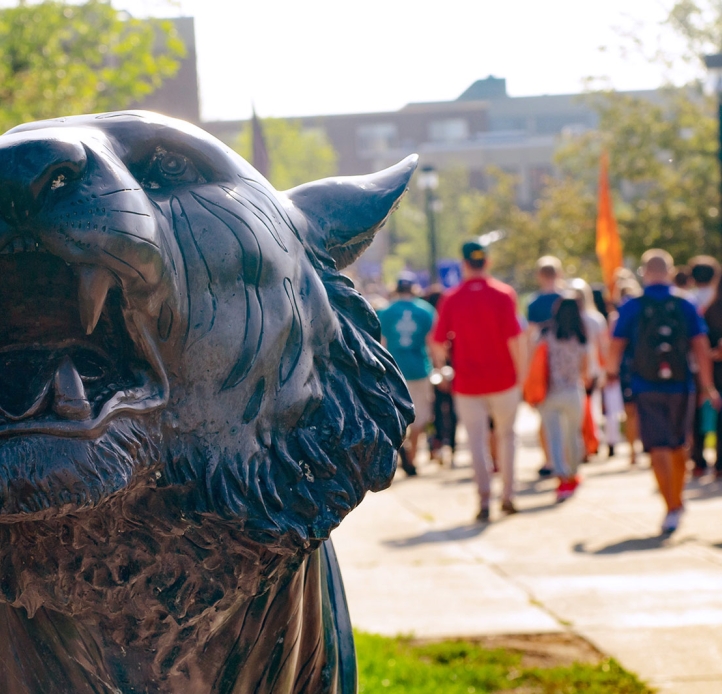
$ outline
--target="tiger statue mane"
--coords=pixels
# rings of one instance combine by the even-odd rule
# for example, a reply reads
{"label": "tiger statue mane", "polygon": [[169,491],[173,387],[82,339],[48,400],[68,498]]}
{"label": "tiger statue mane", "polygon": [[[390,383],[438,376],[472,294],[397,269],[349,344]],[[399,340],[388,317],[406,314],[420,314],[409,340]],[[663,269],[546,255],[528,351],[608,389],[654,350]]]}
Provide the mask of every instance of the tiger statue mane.
{"label": "tiger statue mane", "polygon": [[149,112],[132,111],[64,118],[21,125],[0,137],[0,534],[0,690],[8,694],[273,693],[351,694],[355,689],[353,644],[342,585],[329,534],[367,493],[387,487],[395,470],[396,454],[414,414],[402,376],[379,340],[376,314],[340,271],[360,255],[397,205],[417,164],[415,155],[376,175],[325,179],[279,193],[243,159],[198,127]]}

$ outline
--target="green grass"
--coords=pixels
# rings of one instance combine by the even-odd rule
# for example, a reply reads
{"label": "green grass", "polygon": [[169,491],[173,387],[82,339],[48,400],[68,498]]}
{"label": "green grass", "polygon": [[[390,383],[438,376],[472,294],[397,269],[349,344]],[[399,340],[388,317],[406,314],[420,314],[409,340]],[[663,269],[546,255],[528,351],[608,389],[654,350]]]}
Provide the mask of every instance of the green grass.
{"label": "green grass", "polygon": [[361,632],[355,634],[359,672],[359,694],[479,694],[486,693],[523,694],[648,694],[652,692],[633,675],[627,672],[613,659],[606,659],[596,665],[576,663],[572,665],[543,668],[522,666],[522,654],[504,649],[487,649],[473,643],[461,641],[447,641],[429,644],[415,644],[407,638],[389,638]]}

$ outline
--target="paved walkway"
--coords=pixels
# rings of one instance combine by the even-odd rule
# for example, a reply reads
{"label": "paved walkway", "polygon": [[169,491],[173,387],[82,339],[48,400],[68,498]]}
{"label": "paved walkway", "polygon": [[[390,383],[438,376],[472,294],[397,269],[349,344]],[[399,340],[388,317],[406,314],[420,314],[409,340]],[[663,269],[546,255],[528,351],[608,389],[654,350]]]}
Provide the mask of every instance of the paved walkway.
{"label": "paved walkway", "polygon": [[516,425],[523,444],[518,455],[520,514],[504,518],[492,507],[492,523],[485,527],[472,522],[478,507],[467,452],[458,453],[459,469],[452,470],[422,461],[420,477],[407,479],[400,472],[390,490],[369,496],[332,535],[342,566],[353,622],[360,629],[392,635],[403,633],[424,637],[557,632],[569,630],[581,635],[667,694],[719,694],[722,690],[722,483],[708,480],[689,482],[686,497],[687,513],[678,532],[670,540],[658,536],[663,510],[647,461],[642,458],[642,469],[630,469],[625,445],[615,459],[596,461],[581,467],[585,480],[573,499],[561,505],[554,504],[554,482],[536,480],[542,456],[534,441],[535,420],[530,411],[523,411]]}

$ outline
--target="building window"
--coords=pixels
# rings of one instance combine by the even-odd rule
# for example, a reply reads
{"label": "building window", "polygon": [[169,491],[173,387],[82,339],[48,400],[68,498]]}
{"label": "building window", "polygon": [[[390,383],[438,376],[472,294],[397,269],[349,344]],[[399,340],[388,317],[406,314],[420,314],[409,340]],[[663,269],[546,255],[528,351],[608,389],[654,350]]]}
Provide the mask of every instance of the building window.
{"label": "building window", "polygon": [[366,125],[358,127],[356,131],[357,149],[359,155],[365,156],[382,154],[395,147],[397,142],[398,134],[397,125],[390,123],[375,123],[377,124]]}
{"label": "building window", "polygon": [[462,118],[456,118],[452,119],[447,119],[436,121],[432,121],[429,126],[429,136],[431,141],[445,143],[462,141],[468,139],[469,135],[469,129],[468,122]]}
{"label": "building window", "polygon": [[536,116],[535,130],[537,134],[546,135],[554,135],[562,132],[566,127],[584,125],[580,120],[583,120],[578,113],[560,113],[540,116]]}
{"label": "building window", "polygon": [[489,121],[489,129],[492,131],[526,131],[527,127],[527,117],[521,116],[491,115]]}

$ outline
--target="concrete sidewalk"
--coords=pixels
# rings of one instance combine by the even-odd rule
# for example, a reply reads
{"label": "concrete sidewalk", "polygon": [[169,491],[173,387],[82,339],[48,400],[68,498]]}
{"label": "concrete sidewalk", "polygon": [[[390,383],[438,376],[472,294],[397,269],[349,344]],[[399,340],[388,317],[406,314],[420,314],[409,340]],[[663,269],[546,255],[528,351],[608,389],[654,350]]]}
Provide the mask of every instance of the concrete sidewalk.
{"label": "concrete sidewalk", "polygon": [[553,481],[537,481],[541,453],[534,443],[535,418],[525,409],[516,424],[522,443],[518,455],[518,515],[503,518],[493,506],[491,525],[473,523],[478,502],[466,451],[457,454],[459,469],[451,470],[423,460],[420,477],[408,479],[400,472],[390,490],[369,496],[332,535],[342,566],[354,626],[361,629],[391,635],[402,633],[424,637],[557,632],[570,630],[584,637],[663,692],[678,694],[720,694],[722,685],[722,484],[711,479],[689,482],[686,497],[687,513],[678,532],[669,540],[658,536],[664,510],[645,456],[640,469],[630,469],[624,445],[615,459],[595,461],[580,467],[585,480],[573,499],[556,506]]}

